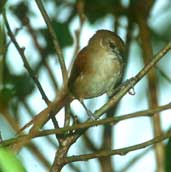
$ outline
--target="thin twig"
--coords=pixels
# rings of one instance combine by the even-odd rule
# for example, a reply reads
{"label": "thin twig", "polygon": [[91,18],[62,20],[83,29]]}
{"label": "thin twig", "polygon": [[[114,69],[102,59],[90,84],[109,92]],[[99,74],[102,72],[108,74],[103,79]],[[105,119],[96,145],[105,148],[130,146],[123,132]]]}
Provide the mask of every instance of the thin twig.
{"label": "thin twig", "polygon": [[48,130],[40,131],[35,135],[33,136],[35,137],[48,135],[53,134],[63,134],[69,131],[76,131],[76,130],[89,128],[95,126],[109,124],[115,124],[121,121],[137,117],[143,117],[152,116],[154,113],[169,109],[171,109],[171,105],[170,103],[162,106],[159,106],[155,108],[142,111],[132,113],[124,115],[123,115],[116,117],[112,117],[104,119],[99,120],[89,121],[84,123],[76,124],[71,126],[65,127],[58,129],[52,129]]}
{"label": "thin twig", "polygon": [[42,0],[35,0],[38,7],[46,23],[51,37],[53,42],[56,53],[58,57],[62,72],[64,84],[65,85],[67,84],[68,76],[66,66],[64,60],[63,54],[60,47],[59,42],[57,38],[56,34],[53,28],[49,17],[41,1]]}
{"label": "thin twig", "polygon": [[83,27],[84,21],[85,21],[84,6],[84,4],[85,6],[84,1],[78,1],[76,5],[77,9],[76,7],[78,13],[79,19],[79,28],[77,28],[76,32],[75,30],[76,44],[75,49],[73,55],[73,59],[72,57],[73,61],[71,63],[72,65],[74,61],[76,56],[77,55],[80,48],[80,38]]}
{"label": "thin twig", "polygon": [[145,148],[146,147],[160,142],[171,137],[171,130],[170,130],[164,134],[161,135],[147,141],[140,144],[132,145],[134,146],[125,147],[120,149],[108,150],[103,150],[98,152],[87,154],[75,156],[66,157],[65,160],[65,164],[72,163],[70,162],[82,161],[86,161],[90,159],[96,158],[107,157],[105,156],[120,155],[124,155],[132,151],[133,151]]}
{"label": "thin twig", "polygon": [[7,19],[5,12],[3,12],[3,16],[6,27],[7,28],[8,34],[11,40],[15,46],[19,53],[23,61],[24,65],[31,77],[34,81],[36,85],[37,86],[40,93],[44,101],[48,104],[50,103],[48,102],[50,102],[43,89],[37,77],[34,73],[34,72],[30,66],[24,53],[24,48],[21,48],[17,42],[15,37],[13,33],[12,32]]}
{"label": "thin twig", "polygon": [[142,158],[144,157],[142,156],[144,156],[148,153],[149,153],[150,150],[152,150],[152,147],[148,147],[148,148],[144,150],[144,151],[133,158],[128,162],[127,163],[122,169],[118,170],[118,172],[124,172],[129,171],[127,170],[131,167],[138,161]]}
{"label": "thin twig", "polygon": [[[55,91],[56,93],[59,88],[58,84],[55,78],[51,68],[50,68],[48,63],[47,60],[46,53],[44,53],[45,49],[42,47],[41,46],[38,41],[36,32],[35,31],[31,25],[31,24],[32,23],[28,22],[27,25],[26,25],[29,32],[32,38],[34,44],[37,50],[41,56],[41,60],[42,59],[40,63],[41,63],[42,66],[42,62],[45,66],[47,71],[48,71],[50,78],[52,81],[52,83]],[[29,19],[27,19],[28,21],[29,21]]]}
{"label": "thin twig", "polygon": [[170,84],[171,84],[171,80],[170,76],[169,76],[166,74],[165,73],[163,70],[164,69],[162,69],[158,66],[156,66],[156,68],[159,72],[162,77],[165,78],[166,81]]}
{"label": "thin twig", "polygon": [[167,105],[160,106],[153,109],[141,111],[125,115],[116,117],[113,117],[105,119],[93,121],[85,122],[87,123],[76,124],[72,126],[56,129],[40,131],[36,133],[37,134],[31,136],[27,135],[23,135],[16,137],[18,138],[13,138],[8,140],[4,140],[2,144],[2,146],[7,146],[18,143],[19,142],[22,140],[25,140],[25,138],[30,139],[36,138],[37,137],[44,136],[48,135],[55,134],[61,135],[65,133],[65,134],[70,131],[74,131],[73,132],[79,129],[84,129],[99,125],[110,124],[115,124],[123,120],[124,120],[137,117],[150,116],[155,113],[158,112],[169,109],[171,108],[171,104],[165,104]]}

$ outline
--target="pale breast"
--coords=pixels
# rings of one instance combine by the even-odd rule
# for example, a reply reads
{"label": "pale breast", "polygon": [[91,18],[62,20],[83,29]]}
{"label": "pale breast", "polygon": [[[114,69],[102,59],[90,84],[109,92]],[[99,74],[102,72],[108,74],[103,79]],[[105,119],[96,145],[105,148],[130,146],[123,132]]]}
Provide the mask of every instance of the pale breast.
{"label": "pale breast", "polygon": [[92,97],[95,97],[103,94],[110,88],[115,85],[120,77],[121,69],[121,64],[113,54],[103,54],[105,55],[105,59],[100,53],[100,57],[102,58],[93,59],[92,68],[90,73],[84,76],[86,77],[92,82],[88,83],[90,90]]}

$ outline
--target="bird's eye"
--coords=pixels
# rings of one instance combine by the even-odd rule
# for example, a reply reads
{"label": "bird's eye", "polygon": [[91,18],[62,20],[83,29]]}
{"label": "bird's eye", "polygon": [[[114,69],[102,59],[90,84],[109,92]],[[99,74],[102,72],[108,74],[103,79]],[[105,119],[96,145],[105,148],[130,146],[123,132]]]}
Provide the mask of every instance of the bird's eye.
{"label": "bird's eye", "polygon": [[114,50],[116,47],[114,43],[110,41],[109,42],[109,47]]}
{"label": "bird's eye", "polygon": [[118,55],[118,56],[122,56],[121,53],[115,43],[111,41],[110,40],[108,45],[112,52]]}

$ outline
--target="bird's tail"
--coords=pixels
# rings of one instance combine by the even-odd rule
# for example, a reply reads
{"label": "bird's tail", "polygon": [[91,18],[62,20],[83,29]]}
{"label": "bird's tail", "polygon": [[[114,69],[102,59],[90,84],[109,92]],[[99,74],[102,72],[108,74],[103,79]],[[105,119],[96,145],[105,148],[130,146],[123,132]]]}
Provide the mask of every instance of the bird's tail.
{"label": "bird's tail", "polygon": [[34,132],[38,130],[51,118],[57,114],[60,110],[66,103],[70,103],[74,98],[69,94],[68,95],[68,91],[63,91],[63,89],[60,93],[60,94],[56,100],[50,103],[49,103],[48,107],[43,110],[34,117],[31,121],[26,124],[21,128],[20,129],[17,133],[17,135],[27,128],[32,125],[31,130],[30,128],[30,132]]}

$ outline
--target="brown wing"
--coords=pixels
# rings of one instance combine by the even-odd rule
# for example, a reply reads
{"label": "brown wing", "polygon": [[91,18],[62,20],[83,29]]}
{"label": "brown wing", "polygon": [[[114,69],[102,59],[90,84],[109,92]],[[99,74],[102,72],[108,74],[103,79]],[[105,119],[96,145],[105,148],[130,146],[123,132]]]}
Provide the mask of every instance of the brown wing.
{"label": "brown wing", "polygon": [[77,56],[72,67],[71,73],[69,79],[68,83],[68,87],[70,88],[72,87],[72,83],[74,83],[74,82],[79,75],[81,75],[82,72],[86,69],[86,65],[87,51],[87,47],[86,47],[82,49]]}

